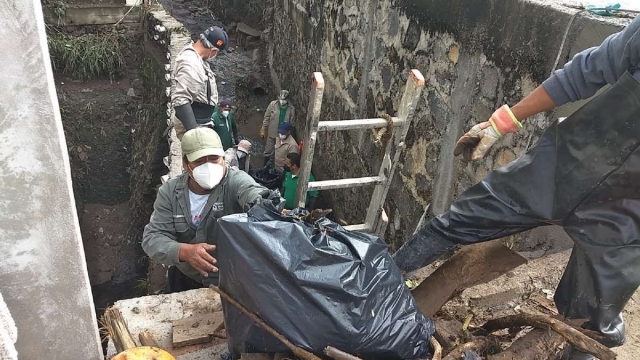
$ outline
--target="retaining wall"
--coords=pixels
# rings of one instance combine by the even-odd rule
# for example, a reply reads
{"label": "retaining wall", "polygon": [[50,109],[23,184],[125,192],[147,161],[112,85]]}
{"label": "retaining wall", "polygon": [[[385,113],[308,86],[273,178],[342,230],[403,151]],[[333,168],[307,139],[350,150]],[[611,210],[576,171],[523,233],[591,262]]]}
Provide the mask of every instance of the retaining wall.
{"label": "retaining wall", "polygon": [[[289,89],[298,113],[295,124],[304,134],[311,75],[312,71],[322,71],[326,84],[321,120],[331,120],[376,117],[385,112],[395,116],[409,69],[415,68],[423,72],[427,83],[416,113],[385,207],[390,220],[385,240],[396,248],[412,234],[426,206],[430,205],[431,215],[445,212],[454,198],[490,171],[519,157],[532,145],[552,118],[575,111],[575,106],[563,108],[551,117],[541,115],[528,119],[519,134],[505,136],[481,163],[464,163],[454,158],[452,152],[456,139],[475,122],[486,121],[494,110],[505,103],[513,105],[537,86],[549,75],[567,25],[574,10],[541,0],[437,0],[431,1],[409,0],[273,0],[271,4],[268,60],[272,70],[272,81],[278,87]],[[353,131],[320,134],[312,171],[318,180],[377,175],[381,161],[381,151],[373,145],[373,131]],[[626,20],[605,20],[582,16],[576,21],[569,34],[566,48],[561,57],[563,63],[578,51],[599,44],[607,35],[619,31]],[[354,224],[363,222],[372,190],[359,188],[333,191],[328,193],[335,201],[334,211],[338,217]],[[545,246],[553,247],[554,236],[536,232],[535,236],[522,244],[524,249]]]}

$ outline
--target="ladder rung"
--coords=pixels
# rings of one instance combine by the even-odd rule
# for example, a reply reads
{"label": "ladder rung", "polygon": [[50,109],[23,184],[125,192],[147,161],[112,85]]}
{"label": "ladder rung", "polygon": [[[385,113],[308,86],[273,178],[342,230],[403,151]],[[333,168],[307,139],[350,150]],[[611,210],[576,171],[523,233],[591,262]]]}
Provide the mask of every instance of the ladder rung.
{"label": "ladder rung", "polygon": [[314,190],[324,190],[356,187],[370,185],[379,185],[383,183],[385,179],[379,176],[372,177],[352,178],[345,179],[320,181],[309,182],[308,189],[309,191]]}
{"label": "ladder rung", "polygon": [[352,225],[344,226],[345,229],[351,231],[369,232],[369,228],[367,224],[359,224],[355,225]]}
{"label": "ladder rung", "polygon": [[[343,130],[366,129],[370,129],[383,128],[387,126],[387,120],[380,118],[376,118],[372,119],[343,120],[333,121],[320,121],[318,124],[318,131],[338,131]],[[400,126],[402,122],[398,117],[392,117],[394,127]]]}

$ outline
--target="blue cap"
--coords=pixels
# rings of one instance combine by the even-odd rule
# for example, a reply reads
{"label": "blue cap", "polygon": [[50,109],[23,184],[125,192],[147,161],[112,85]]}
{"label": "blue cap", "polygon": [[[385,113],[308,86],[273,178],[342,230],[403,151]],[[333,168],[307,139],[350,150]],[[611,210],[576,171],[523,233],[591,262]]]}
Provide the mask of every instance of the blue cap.
{"label": "blue cap", "polygon": [[226,49],[228,44],[228,36],[226,32],[221,28],[217,26],[212,26],[204,31],[199,37],[199,38],[205,47],[210,49],[214,47],[222,51]]}
{"label": "blue cap", "polygon": [[291,124],[287,122],[282,122],[284,123],[280,123],[278,127],[278,132],[284,134],[290,131],[291,129]]}

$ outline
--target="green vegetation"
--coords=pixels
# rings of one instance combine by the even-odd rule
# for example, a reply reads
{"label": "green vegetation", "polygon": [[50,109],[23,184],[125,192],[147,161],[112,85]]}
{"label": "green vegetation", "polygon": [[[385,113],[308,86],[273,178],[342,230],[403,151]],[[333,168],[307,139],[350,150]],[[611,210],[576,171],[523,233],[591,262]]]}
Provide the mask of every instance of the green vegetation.
{"label": "green vegetation", "polygon": [[124,60],[121,48],[125,36],[115,30],[102,33],[73,36],[60,32],[50,31],[48,38],[49,49],[53,67],[57,71],[76,79],[107,78],[113,79],[122,75]]}

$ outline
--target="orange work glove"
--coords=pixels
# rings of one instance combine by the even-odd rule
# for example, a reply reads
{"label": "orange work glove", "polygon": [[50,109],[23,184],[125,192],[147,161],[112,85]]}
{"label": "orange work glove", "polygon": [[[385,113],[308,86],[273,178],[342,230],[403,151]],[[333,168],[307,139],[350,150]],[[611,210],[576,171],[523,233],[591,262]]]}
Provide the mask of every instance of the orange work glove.
{"label": "orange work glove", "polygon": [[461,155],[467,161],[475,161],[483,158],[494,143],[505,134],[517,132],[522,126],[511,110],[508,105],[504,105],[493,113],[490,119],[486,122],[481,123],[474,126],[458,140],[454,152],[455,157]]}

